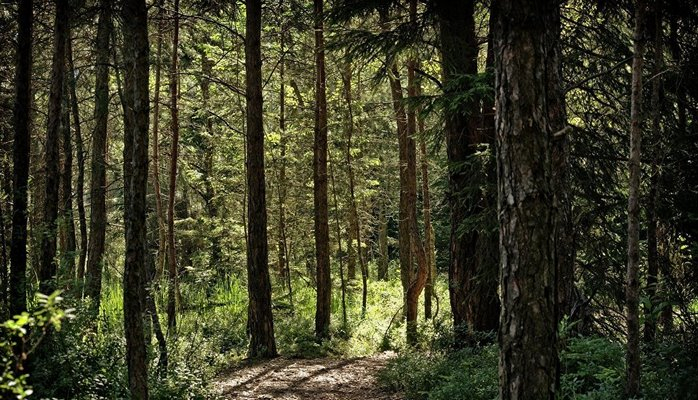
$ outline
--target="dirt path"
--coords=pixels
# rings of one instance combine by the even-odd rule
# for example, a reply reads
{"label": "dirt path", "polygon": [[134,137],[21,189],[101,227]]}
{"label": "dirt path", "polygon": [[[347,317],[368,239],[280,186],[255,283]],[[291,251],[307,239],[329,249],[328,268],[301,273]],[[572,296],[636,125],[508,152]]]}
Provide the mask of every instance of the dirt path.
{"label": "dirt path", "polygon": [[389,392],[380,387],[375,376],[378,371],[385,366],[394,353],[381,353],[370,357],[347,359],[322,358],[314,359],[296,359],[280,358],[235,370],[220,378],[217,385],[220,393],[227,399],[237,399],[330,400],[363,400],[367,399],[394,400],[400,399],[400,396]]}

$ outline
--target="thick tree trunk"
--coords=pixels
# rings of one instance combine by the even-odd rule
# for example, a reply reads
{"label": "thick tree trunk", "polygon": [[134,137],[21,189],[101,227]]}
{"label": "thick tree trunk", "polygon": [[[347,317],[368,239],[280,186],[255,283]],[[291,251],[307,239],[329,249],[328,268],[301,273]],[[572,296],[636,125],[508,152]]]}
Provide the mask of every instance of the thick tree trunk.
{"label": "thick tree trunk", "polygon": [[12,226],[10,256],[9,296],[9,312],[11,316],[18,315],[27,310],[26,295],[27,238],[28,188],[30,150],[31,98],[32,40],[33,10],[33,0],[20,0],[17,17],[18,27],[15,75],[15,92],[13,110],[14,137],[13,146],[13,193]]}
{"label": "thick tree trunk", "polygon": [[325,60],[323,25],[323,0],[314,0],[315,38],[315,94],[314,163],[314,208],[315,244],[317,283],[317,301],[315,321],[315,333],[318,340],[329,336],[331,302],[331,282],[329,248],[328,203],[327,194],[328,190],[327,161],[328,148],[327,143],[327,114]]}
{"label": "thick tree trunk", "polygon": [[250,0],[247,4],[246,39],[245,53],[247,110],[246,111],[247,139],[247,179],[249,188],[248,205],[249,237],[247,248],[248,291],[249,296],[248,317],[248,332],[250,336],[249,357],[275,357],[277,354],[271,305],[271,287],[268,264],[267,212],[265,194],[263,104],[262,87],[261,28],[262,0]]}
{"label": "thick tree trunk", "polygon": [[167,302],[168,336],[176,334],[176,313],[178,277],[174,228],[176,188],[178,161],[179,144],[178,93],[178,56],[179,34],[179,0],[174,0],[173,23],[174,24],[172,54],[169,82],[170,94],[171,132],[172,133],[168,199],[167,220],[167,250],[168,272],[168,298]]}
{"label": "thick tree trunk", "polygon": [[[496,19],[494,27],[496,83],[496,110],[500,245],[502,311],[499,330],[500,359],[499,370],[501,399],[554,399],[556,395],[558,356],[557,349],[556,282],[553,178],[551,168],[553,132],[549,115],[545,112],[556,94],[550,92],[548,81],[555,72],[551,70],[546,57],[556,44],[550,42],[550,38],[559,36],[560,23],[559,2],[552,0],[543,2],[531,0],[499,0],[494,3]],[[542,72],[531,77],[531,70]]]}
{"label": "thick tree trunk", "polygon": [[56,241],[60,180],[59,165],[60,129],[61,125],[63,84],[65,73],[65,47],[68,27],[67,23],[69,15],[68,3],[64,1],[55,1],[56,9],[54,28],[54,47],[51,71],[51,82],[48,106],[48,122],[45,146],[45,163],[44,210],[41,240],[41,254],[39,270],[39,291],[49,295],[56,287],[55,279],[57,271],[56,256]]}
{"label": "thick tree trunk", "polygon": [[90,181],[90,215],[89,244],[86,275],[85,295],[93,300],[95,310],[99,310],[101,295],[103,260],[105,248],[105,238],[107,221],[106,202],[106,164],[108,115],[109,101],[109,65],[110,51],[109,46],[112,27],[112,0],[103,0],[100,5],[100,10],[95,49],[96,53],[95,102],[94,115],[95,125],[92,137],[91,172]]}
{"label": "thick tree trunk", "polygon": [[124,191],[124,217],[126,250],[124,272],[124,330],[126,338],[126,351],[130,397],[135,400],[148,400],[148,395],[146,346],[143,327],[145,306],[144,286],[146,279],[146,199],[148,172],[149,84],[149,47],[147,27],[147,8],[144,0],[123,0],[122,5],[122,16],[124,76]]}
{"label": "thick tree trunk", "polygon": [[[494,331],[498,325],[499,305],[496,289],[496,264],[489,262],[486,256],[487,240],[468,221],[481,216],[486,206],[480,188],[482,179],[475,164],[481,162],[474,157],[476,147],[484,139],[478,132],[479,114],[473,111],[479,109],[479,99],[475,97],[459,110],[448,113],[445,123],[447,151],[449,166],[449,200],[451,216],[449,278],[449,290],[452,313],[458,340],[461,345],[468,337],[466,329],[476,331]],[[452,2],[444,1],[438,3],[437,11],[440,19],[441,50],[443,62],[442,71],[446,96],[454,96],[473,89],[460,76],[476,74],[478,49],[474,21],[474,4],[470,2]]]}
{"label": "thick tree trunk", "polygon": [[78,173],[76,185],[76,196],[80,237],[80,249],[75,279],[76,278],[81,285],[85,271],[85,264],[87,257],[87,247],[88,243],[87,224],[85,212],[84,196],[85,164],[85,153],[83,147],[83,142],[76,86],[76,74],[73,59],[72,39],[69,34],[67,41],[67,52],[69,73],[68,74],[68,83],[70,91],[71,111],[73,119],[73,127],[75,135],[76,153]]}
{"label": "thick tree trunk", "polygon": [[639,206],[641,163],[640,158],[642,111],[642,72],[644,61],[645,44],[644,39],[644,25],[646,3],[642,0],[638,0],[636,4],[632,72],[631,98],[629,166],[628,208],[628,253],[626,280],[626,313],[627,335],[626,364],[627,371],[626,382],[626,394],[630,397],[637,397],[640,393],[640,346],[639,317],[639,287],[640,251],[639,246],[640,204]]}

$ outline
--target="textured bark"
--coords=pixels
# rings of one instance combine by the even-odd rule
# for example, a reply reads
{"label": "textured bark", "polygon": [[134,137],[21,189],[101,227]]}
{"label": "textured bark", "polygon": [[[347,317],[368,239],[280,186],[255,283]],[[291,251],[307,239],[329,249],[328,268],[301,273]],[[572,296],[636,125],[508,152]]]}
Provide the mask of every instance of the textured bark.
{"label": "textured bark", "polygon": [[[484,201],[482,193],[478,188],[481,184],[475,165],[479,161],[473,157],[477,145],[484,139],[478,132],[479,114],[473,110],[479,110],[479,98],[473,96],[472,100],[458,110],[448,113],[445,124],[447,152],[449,164],[449,201],[451,217],[449,278],[450,301],[458,342],[462,343],[467,339],[465,327],[475,331],[492,331],[498,327],[499,304],[496,291],[496,264],[489,262],[480,249],[487,246],[487,239],[471,226],[463,226],[466,220],[479,217],[484,211]],[[463,76],[476,74],[478,49],[474,21],[474,2],[452,2],[444,1],[437,3],[437,12],[439,16],[442,59],[442,71],[446,96],[452,96],[473,90]]]}
{"label": "textured bark", "polygon": [[314,183],[314,213],[315,247],[317,282],[317,300],[315,322],[315,333],[318,340],[329,336],[331,301],[331,282],[329,248],[327,156],[328,152],[327,137],[327,110],[325,60],[323,26],[323,0],[314,0],[315,38],[315,110],[313,179]]}
{"label": "textured bark", "polygon": [[87,252],[88,238],[84,199],[85,161],[85,153],[83,147],[83,142],[78,100],[76,90],[76,74],[73,60],[72,39],[69,34],[67,41],[67,52],[69,72],[67,75],[70,94],[70,99],[73,128],[75,136],[75,145],[78,174],[76,184],[76,191],[75,195],[77,204],[80,239],[80,248],[76,277],[81,284],[84,277]]}
{"label": "textured bark", "polygon": [[[285,55],[285,48],[286,24],[282,22],[282,31],[280,37],[281,58],[279,67],[280,85],[279,103],[280,113],[279,119],[280,139],[280,153],[278,183],[278,192],[279,210],[277,252],[278,254],[278,269],[282,278],[285,278],[289,296],[289,301],[292,312],[294,308],[293,299],[293,292],[289,258],[288,254],[289,252],[286,231],[286,219],[285,208],[287,192],[286,191],[286,151],[287,145],[286,122],[286,95],[285,72],[286,64]],[[279,7],[283,8],[283,0],[280,0]]]}
{"label": "textured bark", "polygon": [[146,269],[145,265],[147,257],[146,232],[146,200],[148,168],[149,88],[149,47],[147,27],[147,8],[144,0],[123,0],[122,5],[122,18],[124,77],[123,105],[124,109],[124,216],[126,253],[125,257],[123,293],[124,313],[124,330],[126,338],[126,354],[130,397],[135,400],[147,400],[148,396],[146,347],[143,327],[145,306],[144,286],[146,279]]}
{"label": "textured bark", "polygon": [[262,89],[262,63],[260,42],[261,36],[261,0],[251,0],[247,2],[246,38],[245,55],[247,108],[246,112],[247,138],[247,183],[249,187],[248,206],[249,236],[247,250],[248,292],[249,296],[248,315],[248,332],[250,338],[249,357],[275,357],[277,353],[274,335],[274,329],[271,305],[271,287],[268,264],[267,212],[265,194],[263,106]]}
{"label": "textured bark", "polygon": [[559,2],[552,0],[543,2],[531,0],[499,0],[494,3],[496,20],[494,27],[496,83],[496,136],[498,172],[501,284],[500,288],[502,308],[499,330],[500,359],[499,370],[501,399],[554,399],[556,395],[557,363],[556,272],[554,242],[555,234],[554,223],[552,175],[552,150],[553,132],[550,117],[546,112],[556,93],[551,93],[547,82],[555,72],[550,71],[547,58],[555,44],[550,42],[550,37],[559,35],[560,23]]}
{"label": "textured bark", "polygon": [[642,75],[645,47],[644,38],[645,2],[641,0],[636,2],[633,54],[631,96],[629,167],[628,208],[628,238],[626,283],[626,318],[627,338],[626,361],[626,394],[631,398],[640,395],[640,350],[639,307],[639,285],[640,253],[639,244],[640,206],[639,201],[640,193],[641,155],[642,90],[643,84]]}
{"label": "textured bark", "polygon": [[168,298],[167,302],[168,336],[176,333],[176,314],[178,277],[174,228],[176,188],[179,145],[179,113],[177,101],[178,97],[178,56],[179,34],[179,0],[174,0],[172,56],[169,79],[171,126],[171,150],[167,218],[167,250],[168,272]]}
{"label": "textured bark", "polygon": [[15,92],[13,110],[14,137],[13,146],[13,193],[12,226],[10,256],[9,296],[9,312],[11,316],[18,315],[27,310],[26,295],[27,236],[28,196],[28,186],[30,155],[31,94],[32,44],[33,6],[32,0],[20,0],[17,17],[18,27],[15,75]]}
{"label": "textured bark", "polygon": [[102,0],[100,7],[100,12],[97,31],[97,38],[95,47],[96,59],[95,98],[94,116],[95,124],[92,139],[90,190],[90,218],[88,260],[87,258],[85,295],[93,300],[95,310],[98,310],[101,299],[101,290],[106,228],[107,223],[106,200],[106,163],[109,96],[109,65],[110,52],[109,45],[112,27],[112,0]]}
{"label": "textured bark", "polygon": [[65,70],[65,47],[68,27],[67,25],[69,13],[67,2],[57,0],[55,4],[54,43],[51,72],[51,81],[48,105],[48,121],[45,145],[45,166],[44,175],[45,179],[44,192],[44,210],[41,239],[41,253],[39,269],[39,292],[50,294],[56,287],[55,279],[57,271],[57,265],[55,260],[57,243],[56,242],[60,179],[59,166],[59,150],[62,107],[62,99]]}
{"label": "textured bark", "polygon": [[646,343],[652,343],[655,339],[657,327],[657,318],[654,312],[658,304],[657,291],[659,267],[658,242],[657,233],[658,228],[657,215],[657,206],[659,190],[660,174],[658,162],[661,152],[661,101],[662,80],[661,71],[663,67],[663,31],[661,1],[656,0],[654,14],[654,30],[655,34],[653,48],[654,55],[652,77],[651,107],[652,113],[652,131],[655,141],[655,147],[653,152],[647,210],[647,248],[648,253],[647,268],[647,280],[646,293],[649,300],[650,307],[645,309],[645,318],[643,330],[643,338]]}

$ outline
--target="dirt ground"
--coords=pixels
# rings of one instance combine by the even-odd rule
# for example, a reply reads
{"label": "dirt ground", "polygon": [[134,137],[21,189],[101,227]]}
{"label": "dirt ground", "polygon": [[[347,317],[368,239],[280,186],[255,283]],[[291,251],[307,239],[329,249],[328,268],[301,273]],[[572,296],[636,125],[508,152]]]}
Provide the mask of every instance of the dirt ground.
{"label": "dirt ground", "polygon": [[239,399],[328,400],[364,400],[368,399],[391,400],[402,399],[398,394],[391,393],[380,387],[376,379],[377,372],[385,366],[394,353],[387,352],[368,357],[348,359],[323,358],[313,359],[290,359],[282,357],[261,363],[239,368],[226,374],[219,379],[217,385],[219,393],[226,399]]}

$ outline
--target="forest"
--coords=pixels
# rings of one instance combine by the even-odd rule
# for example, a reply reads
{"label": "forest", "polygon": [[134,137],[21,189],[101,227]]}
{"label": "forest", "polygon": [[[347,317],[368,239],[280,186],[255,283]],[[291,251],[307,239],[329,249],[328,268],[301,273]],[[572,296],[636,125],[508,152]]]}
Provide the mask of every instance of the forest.
{"label": "forest", "polygon": [[0,364],[0,399],[255,399],[698,400],[698,3],[688,0],[5,0],[0,3]]}

